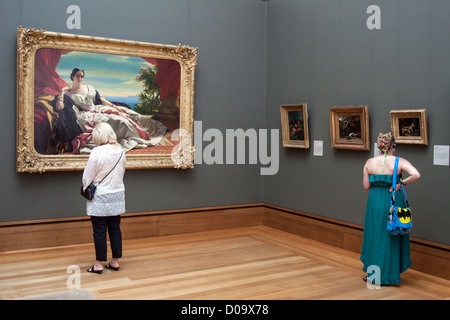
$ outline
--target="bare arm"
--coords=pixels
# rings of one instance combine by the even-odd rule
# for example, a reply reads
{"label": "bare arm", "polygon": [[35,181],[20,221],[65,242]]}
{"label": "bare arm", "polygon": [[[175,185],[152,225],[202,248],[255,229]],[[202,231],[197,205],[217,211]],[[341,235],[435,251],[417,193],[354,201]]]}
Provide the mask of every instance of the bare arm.
{"label": "bare arm", "polygon": [[100,96],[100,99],[102,103],[102,105],[107,106],[113,107],[114,108],[120,112],[126,112],[127,109],[116,105],[112,103],[107,100],[102,96]]}
{"label": "bare arm", "polygon": [[370,188],[369,176],[368,169],[368,164],[367,161],[363,169],[363,186],[365,190],[369,190]]}
{"label": "bare arm", "polygon": [[64,109],[64,96],[65,92],[71,87],[67,87],[63,88],[58,96],[56,104],[56,110],[58,111]]}
{"label": "bare arm", "polygon": [[402,181],[404,185],[412,183],[416,181],[420,178],[420,174],[418,170],[408,161],[405,159],[401,158],[400,160],[400,164],[401,170],[406,172],[409,176],[405,179]]}

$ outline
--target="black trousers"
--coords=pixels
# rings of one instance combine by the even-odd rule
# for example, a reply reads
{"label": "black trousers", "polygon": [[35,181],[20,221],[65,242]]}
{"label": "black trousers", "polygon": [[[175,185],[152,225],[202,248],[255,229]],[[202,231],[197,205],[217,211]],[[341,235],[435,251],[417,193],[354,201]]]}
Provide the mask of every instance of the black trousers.
{"label": "black trousers", "polygon": [[96,256],[96,260],[101,261],[107,261],[107,231],[108,231],[111,249],[112,253],[112,257],[117,259],[122,257],[122,239],[120,227],[120,215],[115,216],[91,216],[91,220],[93,228],[93,233]]}

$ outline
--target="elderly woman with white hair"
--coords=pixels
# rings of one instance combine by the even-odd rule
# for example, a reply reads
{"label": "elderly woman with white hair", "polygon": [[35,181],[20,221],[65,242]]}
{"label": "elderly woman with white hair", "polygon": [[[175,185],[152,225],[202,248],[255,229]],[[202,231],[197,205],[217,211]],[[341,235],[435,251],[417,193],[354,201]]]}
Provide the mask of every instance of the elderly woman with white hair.
{"label": "elderly woman with white hair", "polygon": [[94,241],[96,256],[96,263],[86,271],[99,274],[103,271],[102,261],[107,261],[107,239],[106,234],[108,231],[112,253],[112,260],[105,267],[112,270],[119,271],[119,265],[118,259],[122,257],[122,239],[120,227],[120,214],[125,213],[125,189],[123,181],[125,170],[126,158],[124,152],[121,147],[117,142],[116,134],[110,125],[106,123],[98,123],[93,130],[93,141],[97,145],[91,152],[87,163],[83,173],[82,182],[84,189],[92,183],[97,186],[93,200],[87,200],[86,209],[87,213],[91,218],[93,229]]}

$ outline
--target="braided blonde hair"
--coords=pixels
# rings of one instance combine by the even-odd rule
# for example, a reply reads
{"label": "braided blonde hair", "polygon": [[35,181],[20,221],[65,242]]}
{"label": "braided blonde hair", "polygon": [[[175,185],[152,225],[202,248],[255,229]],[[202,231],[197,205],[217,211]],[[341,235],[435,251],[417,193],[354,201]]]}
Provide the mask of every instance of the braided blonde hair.
{"label": "braided blonde hair", "polygon": [[381,151],[386,154],[390,149],[393,144],[394,142],[395,144],[395,139],[391,132],[387,132],[389,133],[380,133],[377,139],[377,145],[380,151]]}
{"label": "braided blonde hair", "polygon": [[377,139],[377,145],[380,151],[384,152],[383,167],[383,174],[384,172],[385,167],[386,155],[387,153],[395,142],[395,139],[391,132],[387,132],[389,133],[380,133]]}

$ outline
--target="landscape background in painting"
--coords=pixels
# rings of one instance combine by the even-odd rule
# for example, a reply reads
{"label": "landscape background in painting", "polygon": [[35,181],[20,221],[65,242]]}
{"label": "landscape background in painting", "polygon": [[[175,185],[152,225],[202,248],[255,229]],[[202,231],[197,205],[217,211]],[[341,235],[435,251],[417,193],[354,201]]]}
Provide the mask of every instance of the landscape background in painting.
{"label": "landscape background in painting", "polygon": [[136,103],[138,103],[139,94],[143,88],[141,83],[136,80],[141,68],[145,68],[152,67],[153,65],[139,57],[86,52],[77,52],[75,51],[62,55],[60,61],[55,70],[70,86],[71,82],[70,75],[74,67],[79,67],[85,70],[84,84],[91,84],[102,95],[109,101],[119,101],[127,104],[133,109]]}

